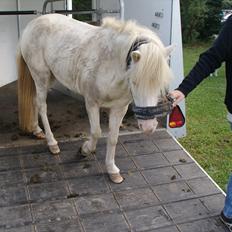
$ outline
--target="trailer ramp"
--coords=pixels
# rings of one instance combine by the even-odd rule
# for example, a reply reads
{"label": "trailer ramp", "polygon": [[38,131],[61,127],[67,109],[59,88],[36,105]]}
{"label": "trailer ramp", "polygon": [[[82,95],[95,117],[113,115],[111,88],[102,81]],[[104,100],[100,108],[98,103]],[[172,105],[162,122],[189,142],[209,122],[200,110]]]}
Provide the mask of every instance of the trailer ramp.
{"label": "trailer ramp", "polygon": [[110,232],[143,231],[166,232],[226,232],[227,230],[220,221],[218,216],[224,204],[224,194],[198,165],[165,129],[161,129],[149,137],[138,133],[120,136],[117,148],[117,164],[126,180],[121,184],[112,184],[106,175],[104,164],[106,138],[100,139],[96,153],[83,160],[77,152],[83,141],[81,140],[61,143],[61,154],[53,157],[48,151],[46,145],[35,145],[31,146],[0,148],[0,231],[9,232],[47,232],[51,231],[62,232]]}

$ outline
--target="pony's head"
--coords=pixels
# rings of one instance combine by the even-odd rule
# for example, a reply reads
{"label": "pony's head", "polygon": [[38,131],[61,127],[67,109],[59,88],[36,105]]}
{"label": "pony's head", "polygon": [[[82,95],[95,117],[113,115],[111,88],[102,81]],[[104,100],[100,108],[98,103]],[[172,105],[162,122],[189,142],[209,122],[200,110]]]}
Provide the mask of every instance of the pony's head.
{"label": "pony's head", "polygon": [[157,121],[148,110],[146,110],[147,107],[154,107],[157,105],[160,94],[167,88],[172,76],[168,63],[169,56],[174,46],[165,47],[157,35],[152,31],[147,28],[137,24],[133,21],[122,22],[113,18],[105,18],[103,21],[103,27],[108,28],[112,31],[116,31],[117,35],[119,35],[120,46],[119,48],[122,59],[126,58],[126,75],[129,82],[129,86],[135,105],[139,109],[138,111],[145,109],[149,116],[145,118],[138,118],[139,127],[146,133],[150,133],[154,131],[157,125]]}
{"label": "pony's head", "polygon": [[144,116],[144,111],[143,116],[138,118],[138,124],[140,128],[146,133],[153,133],[157,126],[157,121],[154,115],[149,113],[149,109],[156,106],[160,97],[161,93],[165,91],[172,77],[172,73],[169,67],[168,62],[168,58],[172,50],[172,46],[165,48],[160,41],[156,41],[149,39],[142,39],[140,45],[136,47],[136,49],[129,51],[129,57],[130,56],[128,65],[129,79],[129,83],[131,91],[135,106],[141,110],[145,110],[149,114]]}

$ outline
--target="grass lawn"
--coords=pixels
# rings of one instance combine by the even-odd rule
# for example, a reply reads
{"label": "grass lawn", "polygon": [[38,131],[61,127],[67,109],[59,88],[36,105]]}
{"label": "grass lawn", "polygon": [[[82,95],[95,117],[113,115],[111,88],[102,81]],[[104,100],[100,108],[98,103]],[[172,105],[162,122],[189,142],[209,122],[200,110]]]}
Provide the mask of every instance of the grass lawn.
{"label": "grass lawn", "polygon": [[[219,185],[225,191],[229,175],[232,171],[232,132],[226,119],[226,108],[224,104],[225,86],[224,65],[218,72],[218,77],[213,76],[206,79],[193,91],[189,95],[186,99],[186,110],[187,132],[187,136],[179,140],[179,141],[207,172]],[[211,44],[202,44],[198,46],[184,46],[184,65],[185,75],[188,73],[198,59],[199,54],[208,48]]]}

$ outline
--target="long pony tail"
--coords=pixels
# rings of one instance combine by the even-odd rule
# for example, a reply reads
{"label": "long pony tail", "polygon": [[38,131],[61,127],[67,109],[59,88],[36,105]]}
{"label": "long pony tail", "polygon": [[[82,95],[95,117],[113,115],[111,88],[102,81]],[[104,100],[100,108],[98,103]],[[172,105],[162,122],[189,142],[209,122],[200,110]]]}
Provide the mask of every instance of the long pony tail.
{"label": "long pony tail", "polygon": [[27,133],[29,133],[33,132],[33,124],[35,121],[35,106],[34,104],[36,91],[35,86],[35,84],[32,78],[31,74],[25,61],[21,53],[20,48],[19,46],[17,57],[18,79],[18,108],[19,126],[21,130]]}

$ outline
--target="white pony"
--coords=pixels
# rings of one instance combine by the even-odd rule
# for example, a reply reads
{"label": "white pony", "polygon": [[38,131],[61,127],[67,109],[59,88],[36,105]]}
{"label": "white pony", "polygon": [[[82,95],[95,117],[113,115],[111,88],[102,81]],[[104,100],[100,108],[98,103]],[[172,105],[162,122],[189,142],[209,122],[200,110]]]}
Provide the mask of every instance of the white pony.
{"label": "white pony", "polygon": [[[172,75],[167,63],[167,59],[171,51],[170,47],[165,48],[161,41],[151,30],[137,25],[133,21],[122,22],[112,18],[104,19],[102,26],[98,27],[74,20],[62,15],[54,14],[49,14],[37,18],[30,22],[23,32],[18,51],[18,73],[19,123],[22,130],[33,133],[38,138],[46,138],[51,153],[56,154],[60,152],[58,144],[51,131],[47,115],[46,99],[48,90],[53,80],[57,80],[69,89],[84,96],[87,111],[91,128],[89,140],[82,145],[81,152],[86,155],[95,151],[98,139],[101,135],[99,112],[100,107],[105,107],[109,109],[109,132],[107,144],[106,167],[111,180],[116,183],[121,183],[123,179],[114,160],[120,125],[129,105],[133,101],[139,107],[156,106],[160,91],[167,87]],[[146,133],[150,133],[154,131],[157,125],[156,118],[146,120],[138,120],[140,128]],[[44,135],[38,124],[38,113],[41,117],[45,133]]]}

